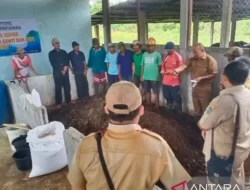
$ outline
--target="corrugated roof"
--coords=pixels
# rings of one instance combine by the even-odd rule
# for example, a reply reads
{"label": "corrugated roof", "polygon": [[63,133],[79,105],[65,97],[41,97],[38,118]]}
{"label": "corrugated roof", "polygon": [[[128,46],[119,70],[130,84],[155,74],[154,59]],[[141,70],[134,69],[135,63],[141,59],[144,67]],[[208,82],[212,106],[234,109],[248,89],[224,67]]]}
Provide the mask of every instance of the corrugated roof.
{"label": "corrugated roof", "polygon": [[[180,22],[180,0],[141,0],[141,10],[145,11],[146,17],[147,22],[153,23]],[[204,22],[211,21],[220,21],[222,13],[222,6],[223,0],[193,0],[194,5],[193,6],[193,15],[199,14],[199,19]],[[137,4],[136,0],[128,0],[127,2],[121,3],[110,7],[111,24],[126,23],[136,23],[137,15]],[[233,16],[238,20],[250,18],[250,0],[234,0],[233,7]],[[102,11],[92,15],[92,24],[102,24],[102,17],[103,19]]]}

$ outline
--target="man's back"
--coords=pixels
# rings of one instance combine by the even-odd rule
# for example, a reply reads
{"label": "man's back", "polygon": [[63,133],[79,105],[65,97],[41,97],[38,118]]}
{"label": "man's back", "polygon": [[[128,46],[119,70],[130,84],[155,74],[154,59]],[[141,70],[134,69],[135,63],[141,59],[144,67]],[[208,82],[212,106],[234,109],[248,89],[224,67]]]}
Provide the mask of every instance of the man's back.
{"label": "man's back", "polygon": [[[124,125],[120,126],[109,124],[108,130],[107,130],[102,139],[102,143],[105,160],[111,177],[115,187],[115,189],[134,189],[141,190],[152,189],[154,184],[160,179],[164,185],[170,189],[171,187],[184,181],[189,180],[189,176],[179,163],[167,144],[161,137],[154,133],[146,130],[142,130],[140,126],[135,124],[129,125]],[[71,171],[69,175],[69,179],[72,184],[80,188],[84,185],[88,189],[108,189],[108,187],[99,158],[96,142],[95,135],[93,134],[83,140],[76,155],[76,160],[73,162]],[[79,175],[76,176],[77,172]]]}

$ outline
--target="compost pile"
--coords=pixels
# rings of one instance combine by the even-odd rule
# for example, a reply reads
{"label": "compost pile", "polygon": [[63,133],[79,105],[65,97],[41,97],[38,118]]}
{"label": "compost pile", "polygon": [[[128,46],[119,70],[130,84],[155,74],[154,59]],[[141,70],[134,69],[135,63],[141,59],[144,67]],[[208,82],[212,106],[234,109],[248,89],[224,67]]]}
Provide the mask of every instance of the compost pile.
{"label": "compost pile", "polygon": [[[196,125],[191,118],[187,115],[175,115],[175,114],[166,112],[164,108],[162,108],[159,110],[155,110],[150,107],[146,107],[144,116],[140,119],[140,125],[144,128],[148,129],[155,132],[164,138],[168,143],[172,149],[179,161],[184,166],[191,176],[205,176],[205,170],[204,157],[202,153],[202,149],[203,141],[200,135],[200,131]],[[108,117],[104,111],[104,107],[105,103],[104,98],[100,97],[92,97],[84,101],[79,102],[76,104],[72,104],[64,106],[61,110],[50,110],[49,113],[50,121],[59,121],[63,123],[66,128],[73,127],[80,131],[85,135],[87,135],[93,132],[99,131],[106,128],[108,124]]]}

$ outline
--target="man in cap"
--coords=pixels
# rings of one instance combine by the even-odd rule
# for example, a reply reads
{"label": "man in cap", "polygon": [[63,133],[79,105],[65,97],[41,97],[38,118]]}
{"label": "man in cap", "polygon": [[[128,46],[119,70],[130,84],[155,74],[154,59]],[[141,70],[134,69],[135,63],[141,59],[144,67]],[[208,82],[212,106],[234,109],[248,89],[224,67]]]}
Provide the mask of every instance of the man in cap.
{"label": "man in cap", "polygon": [[194,117],[196,121],[200,121],[199,120],[205,111],[211,100],[212,96],[212,88],[213,80],[215,77],[218,71],[217,65],[217,61],[212,57],[206,53],[203,44],[199,43],[193,45],[193,55],[194,56],[189,59],[188,58],[187,64],[182,67],[175,70],[176,74],[182,71],[186,68],[190,68],[191,72],[191,79],[196,82],[196,86],[193,89],[192,95],[193,97],[193,103],[195,112],[195,116]]}
{"label": "man in cap", "polygon": [[29,55],[25,53],[24,49],[22,48],[18,48],[15,56],[12,57],[12,66],[14,69],[14,75],[16,79],[19,79],[25,82],[27,81],[27,77],[29,77],[29,68],[35,75],[39,75],[38,74],[34,68],[32,64],[32,61]]}
{"label": "man in cap", "polygon": [[128,81],[132,81],[132,72],[133,58],[133,54],[131,50],[126,49],[125,43],[121,42],[118,44],[119,51],[120,51],[118,55],[117,62],[119,69],[119,74],[121,79],[124,80]]}
{"label": "man in cap", "polygon": [[116,51],[115,46],[113,43],[109,43],[108,46],[108,51],[106,55],[105,61],[107,65],[108,71],[108,78],[109,86],[110,86],[115,83],[119,81],[119,73],[117,61],[118,56],[118,52]]}
{"label": "man in cap", "polygon": [[176,51],[174,49],[175,46],[173,42],[169,42],[165,45],[165,49],[167,54],[165,58],[163,59],[161,73],[163,76],[163,82],[162,80],[163,86],[163,95],[164,97],[167,101],[167,108],[176,110],[177,112],[181,112],[182,110],[182,101],[181,97],[180,84],[179,73],[175,72],[175,70],[183,66],[183,60],[180,54]]}
{"label": "man in cap", "polygon": [[[62,100],[62,88],[64,88],[64,92],[66,103],[70,103],[71,99],[70,88],[70,84],[68,71],[69,65],[69,58],[67,52],[64,50],[60,49],[60,41],[55,38],[53,38],[52,41],[52,45],[54,48],[53,50],[49,52],[49,60],[53,69],[53,74],[55,85],[55,96],[57,108],[61,108]],[[72,103],[75,103],[73,100]]]}
{"label": "man in cap", "polygon": [[143,87],[141,79],[141,65],[142,59],[144,52],[142,49],[142,45],[141,44],[138,40],[134,40],[131,46],[131,47],[134,51],[133,58],[133,79],[134,83],[139,89],[142,84],[142,89]]}
{"label": "man in cap", "polygon": [[147,103],[151,104],[151,88],[153,92],[155,97],[156,108],[160,107],[159,106],[159,99],[160,81],[159,83],[160,77],[160,67],[162,63],[162,57],[160,53],[155,50],[156,46],[156,40],[152,37],[147,40],[147,52],[144,53],[142,58],[141,69],[141,80],[144,81],[144,89],[146,93],[146,99]]}
{"label": "man in cap", "polygon": [[230,47],[227,53],[224,54],[225,58],[226,56],[229,62],[236,60],[235,59],[240,57],[243,56],[244,51],[243,50],[242,48],[235,46],[234,47]]}
{"label": "man in cap", "polygon": [[88,97],[89,97],[89,92],[87,76],[87,66],[85,60],[85,56],[83,52],[79,50],[79,42],[78,44],[76,41],[72,42],[72,46],[73,50],[69,53],[69,58],[71,63],[73,74],[74,72],[76,85],[77,90],[78,98],[81,99]]}
{"label": "man in cap", "polygon": [[[236,146],[236,150],[234,156],[232,175],[232,183],[237,183],[243,190],[244,184],[244,169],[243,164],[250,152],[250,92],[244,85],[249,73],[249,67],[244,63],[239,61],[235,61],[228,64],[223,71],[221,78],[221,85],[224,87],[219,96],[212,100],[201,119],[199,122],[199,126],[202,131],[202,135],[205,139],[203,151],[205,155],[206,163],[215,156],[211,154],[211,141],[213,138],[214,149],[216,156],[227,160],[232,153],[233,142],[233,138],[235,131],[237,135]],[[237,133],[234,127],[239,127],[238,131]],[[239,122],[239,126],[237,126],[237,119]],[[237,108],[239,111],[237,115]]]}
{"label": "man in cap", "polygon": [[[184,183],[191,179],[190,177],[178,161],[165,140],[153,132],[141,128],[138,124],[140,118],[144,113],[144,108],[142,105],[142,98],[139,89],[132,83],[126,81],[122,81],[112,85],[109,89],[106,95],[106,101],[105,112],[110,116],[110,121],[107,130],[103,132],[101,142],[107,169],[114,187],[114,189],[124,189],[139,190],[152,189],[155,183],[160,180],[166,189],[170,189],[177,184]],[[68,178],[74,190],[97,189],[110,189],[106,180],[98,154],[96,138],[97,134],[93,133],[83,139],[76,152],[69,173]],[[96,181],[98,178],[98,184]]]}
{"label": "man in cap", "polygon": [[89,53],[89,58],[87,66],[88,68],[92,68],[92,70],[94,78],[94,86],[96,95],[104,95],[106,90],[107,79],[106,75],[107,69],[105,61],[106,53],[105,49],[99,45],[101,44],[97,38],[93,38],[92,41],[92,46]]}
{"label": "man in cap", "polygon": [[18,48],[15,56],[12,57],[12,66],[14,70],[14,78],[23,81],[26,85],[27,89],[30,90],[27,85],[27,77],[29,77],[29,70],[31,70],[35,75],[39,75],[38,74],[34,68],[32,64],[32,61],[29,55],[27,54],[25,54],[25,52],[23,48]]}

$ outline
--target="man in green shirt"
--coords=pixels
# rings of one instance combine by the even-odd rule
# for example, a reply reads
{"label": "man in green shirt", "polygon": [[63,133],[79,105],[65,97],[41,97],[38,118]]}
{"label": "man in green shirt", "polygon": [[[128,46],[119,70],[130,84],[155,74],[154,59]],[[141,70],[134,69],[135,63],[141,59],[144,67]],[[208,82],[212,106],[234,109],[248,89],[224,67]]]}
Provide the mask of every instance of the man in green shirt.
{"label": "man in green shirt", "polygon": [[160,107],[159,106],[159,95],[160,81],[159,83],[160,77],[160,68],[162,61],[162,57],[160,53],[156,51],[155,52],[156,44],[156,40],[153,38],[149,38],[147,41],[147,52],[144,53],[142,58],[141,67],[141,80],[144,81],[144,89],[146,93],[146,99],[147,103],[151,104],[151,88],[153,92],[155,97],[156,108]]}
{"label": "man in green shirt", "polygon": [[139,88],[143,85],[141,79],[141,65],[142,59],[144,52],[142,49],[142,45],[141,44],[138,40],[134,40],[131,46],[131,47],[134,51],[133,58],[133,80],[135,85]]}

